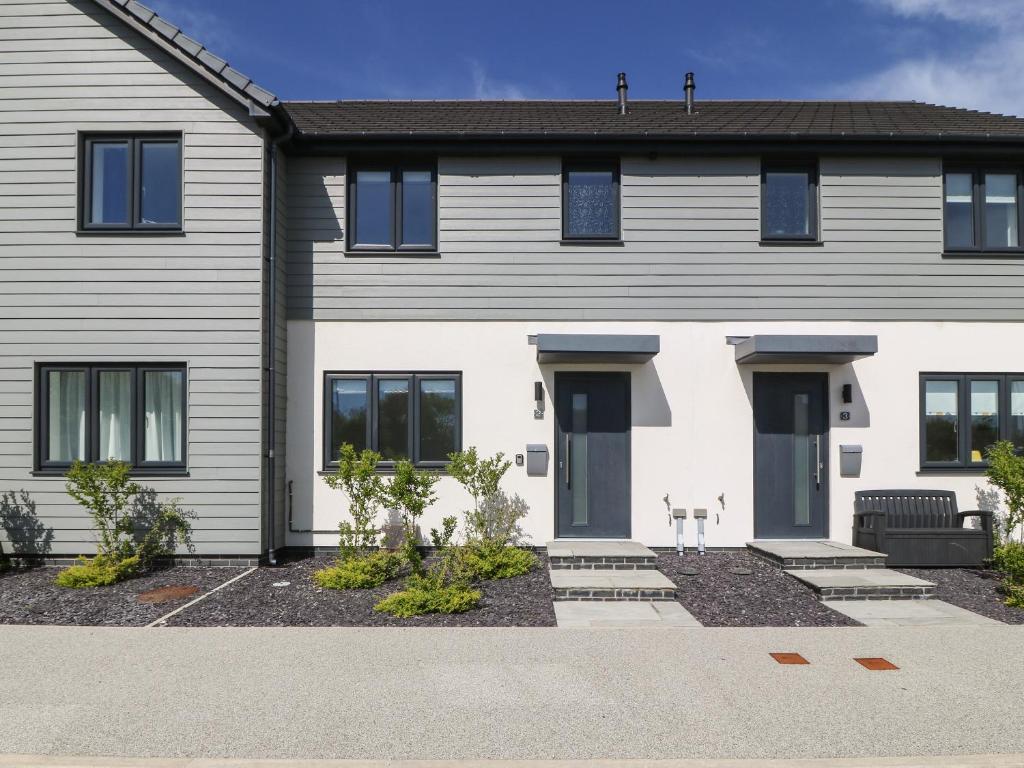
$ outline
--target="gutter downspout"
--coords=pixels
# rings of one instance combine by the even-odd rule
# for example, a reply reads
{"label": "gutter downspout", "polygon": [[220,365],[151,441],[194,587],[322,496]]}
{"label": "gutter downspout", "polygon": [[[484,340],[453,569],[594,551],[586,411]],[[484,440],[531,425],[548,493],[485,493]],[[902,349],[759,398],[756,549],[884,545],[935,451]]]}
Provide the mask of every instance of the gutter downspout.
{"label": "gutter downspout", "polygon": [[270,212],[269,235],[270,242],[269,255],[269,283],[268,374],[268,401],[267,408],[268,432],[267,537],[267,557],[270,565],[277,565],[275,536],[276,510],[276,373],[277,268],[277,175],[278,167],[277,158],[278,146],[292,138],[294,131],[294,125],[289,121],[286,132],[271,141],[270,154]]}

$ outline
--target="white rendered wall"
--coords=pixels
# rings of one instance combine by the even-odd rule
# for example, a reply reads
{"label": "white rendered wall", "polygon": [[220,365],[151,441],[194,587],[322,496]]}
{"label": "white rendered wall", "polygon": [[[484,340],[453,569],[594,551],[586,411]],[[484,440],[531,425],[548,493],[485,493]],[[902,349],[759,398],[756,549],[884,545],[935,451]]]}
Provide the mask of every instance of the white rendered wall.
{"label": "white rendered wall", "polygon": [[[510,459],[530,442],[553,446],[554,420],[552,400],[555,370],[630,370],[632,387],[632,537],[652,546],[672,546],[675,540],[662,497],[668,492],[673,507],[708,507],[707,546],[741,546],[753,536],[753,479],[752,375],[754,371],[827,371],[830,376],[830,538],[850,541],[854,490],[870,488],[935,488],[956,490],[960,509],[976,509],[976,487],[987,487],[983,475],[919,474],[919,372],[1024,372],[1020,325],[1009,323],[903,323],[473,322],[438,323],[289,321],[289,359],[287,476],[293,487],[293,527],[329,530],[323,534],[289,534],[287,544],[329,546],[337,543],[336,526],[345,513],[345,496],[328,488],[321,478],[323,371],[450,370],[463,372],[463,445],[475,445],[485,454],[503,450]],[[877,334],[879,354],[847,365],[738,366],[725,336],[759,333]],[[629,333],[661,335],[661,352],[648,364],[629,366],[539,365],[526,336],[537,333]],[[546,477],[527,477],[525,467],[511,467],[503,487],[522,496],[532,508],[525,527],[533,543],[542,544],[554,537],[553,488],[555,469],[553,462]],[[439,500],[424,518],[425,530],[437,525],[443,515],[460,513],[470,500],[458,484],[446,476],[438,486]],[[860,478],[839,477],[839,444],[863,445],[863,468]],[[533,381],[544,380],[547,401],[543,420],[534,419]],[[839,397],[842,384],[853,384],[853,405],[843,406]],[[688,520],[687,545],[695,545],[695,528]],[[840,410],[850,410],[850,421],[839,421]],[[724,508],[716,499],[724,493]]]}

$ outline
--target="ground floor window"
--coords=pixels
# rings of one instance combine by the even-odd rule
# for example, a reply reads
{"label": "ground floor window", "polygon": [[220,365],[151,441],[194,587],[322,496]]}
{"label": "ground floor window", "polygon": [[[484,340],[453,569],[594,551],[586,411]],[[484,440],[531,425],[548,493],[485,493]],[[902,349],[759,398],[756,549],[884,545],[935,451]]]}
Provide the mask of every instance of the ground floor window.
{"label": "ground floor window", "polygon": [[58,471],[68,468],[73,461],[126,461],[139,470],[157,472],[184,471],[186,463],[186,370],[184,365],[46,364],[38,366],[36,418],[37,469]]}
{"label": "ground floor window", "polygon": [[986,466],[984,455],[987,447],[999,440],[1010,440],[1020,449],[1024,449],[1024,374],[970,374],[928,373],[920,376],[921,468],[969,468]]}
{"label": "ground floor window", "polygon": [[420,467],[445,466],[448,462],[448,454],[461,449],[461,373],[409,372],[379,373],[359,372],[327,372],[324,378],[324,468],[336,466],[340,446],[348,442],[358,451],[369,448],[381,454],[383,468],[400,459],[409,459]]}

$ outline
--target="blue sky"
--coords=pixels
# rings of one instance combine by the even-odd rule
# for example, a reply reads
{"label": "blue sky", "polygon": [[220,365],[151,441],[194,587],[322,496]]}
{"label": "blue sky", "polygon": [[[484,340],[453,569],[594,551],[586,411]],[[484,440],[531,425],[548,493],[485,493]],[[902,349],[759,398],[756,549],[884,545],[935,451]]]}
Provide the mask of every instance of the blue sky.
{"label": "blue sky", "polygon": [[698,98],[905,98],[1024,115],[1024,0],[513,0],[232,0],[148,0],[149,5],[284,99],[427,98],[614,98],[615,73],[628,72],[631,98],[681,98],[683,73],[696,72]]}

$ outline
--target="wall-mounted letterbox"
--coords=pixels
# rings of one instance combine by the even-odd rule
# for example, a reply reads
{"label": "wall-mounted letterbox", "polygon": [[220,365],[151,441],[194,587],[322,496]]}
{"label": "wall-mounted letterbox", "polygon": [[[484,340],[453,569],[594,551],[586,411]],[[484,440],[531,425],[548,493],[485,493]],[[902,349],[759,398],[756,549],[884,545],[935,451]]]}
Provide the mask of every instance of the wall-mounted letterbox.
{"label": "wall-mounted letterbox", "polygon": [[528,444],[526,455],[526,467],[528,476],[544,476],[547,474],[549,457],[547,445],[542,444]]}
{"label": "wall-mounted letterbox", "polygon": [[862,461],[862,445],[840,445],[840,475],[843,477],[859,477],[861,473]]}

